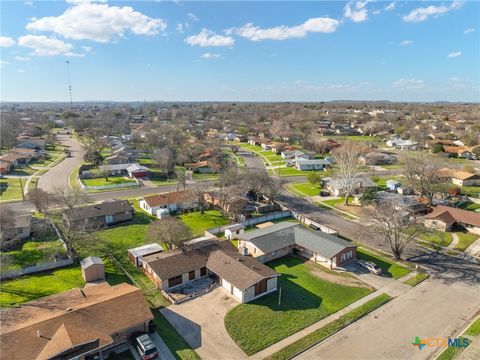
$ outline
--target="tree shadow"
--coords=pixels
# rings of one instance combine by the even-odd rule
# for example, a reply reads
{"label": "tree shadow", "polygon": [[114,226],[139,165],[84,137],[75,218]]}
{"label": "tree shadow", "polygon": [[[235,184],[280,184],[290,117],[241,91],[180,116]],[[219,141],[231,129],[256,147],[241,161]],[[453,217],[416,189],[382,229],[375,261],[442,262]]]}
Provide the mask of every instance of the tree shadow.
{"label": "tree shadow", "polygon": [[[168,326],[165,326],[166,323],[174,328],[178,334],[175,334],[170,331],[169,338],[173,336],[178,337],[183,337],[190,347],[194,349],[200,348],[202,344],[201,333],[201,326],[187,318],[167,308],[163,308],[161,311],[161,316],[165,319],[161,322],[163,323],[163,328],[159,330],[157,322],[157,331],[159,331],[159,335],[167,342],[171,350],[175,353],[189,347],[182,341],[168,342],[168,337],[166,340],[161,332],[168,331]],[[156,320],[158,320],[158,315],[155,315]],[[159,312],[158,308],[156,311]]]}

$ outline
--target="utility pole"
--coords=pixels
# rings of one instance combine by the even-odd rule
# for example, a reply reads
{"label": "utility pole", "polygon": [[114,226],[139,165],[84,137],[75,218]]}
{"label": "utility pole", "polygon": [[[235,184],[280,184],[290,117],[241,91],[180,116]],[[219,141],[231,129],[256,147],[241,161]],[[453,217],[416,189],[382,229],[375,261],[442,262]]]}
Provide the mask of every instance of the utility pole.
{"label": "utility pole", "polygon": [[72,94],[72,89],[70,75],[70,70],[69,66],[70,62],[69,60],[66,60],[67,72],[68,88],[70,104],[71,109],[73,107]]}

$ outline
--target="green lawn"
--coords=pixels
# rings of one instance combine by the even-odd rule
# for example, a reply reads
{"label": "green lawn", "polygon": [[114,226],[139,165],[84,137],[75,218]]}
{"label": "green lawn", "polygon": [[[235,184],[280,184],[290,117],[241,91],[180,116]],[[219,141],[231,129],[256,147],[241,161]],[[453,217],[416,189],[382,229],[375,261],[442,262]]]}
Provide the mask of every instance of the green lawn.
{"label": "green lawn", "polygon": [[468,247],[480,237],[480,235],[475,234],[467,232],[457,232],[456,234],[459,240],[457,244],[454,248],[455,250],[462,251],[466,250]]}
{"label": "green lawn", "polygon": [[478,319],[474,321],[467,330],[466,329],[465,335],[470,336],[480,336],[480,318],[476,318]]}
{"label": "green lawn", "polygon": [[67,253],[58,237],[53,234],[49,234],[34,241],[29,241],[24,243],[21,249],[4,252],[1,253],[2,259],[7,256],[11,262],[10,270],[14,270],[44,262],[54,261],[54,256]]}
{"label": "green lawn", "polygon": [[372,252],[368,251],[363,248],[357,248],[357,255],[358,259],[366,260],[367,261],[371,261],[378,265],[382,270],[383,274],[396,279],[400,278],[406,275],[411,272],[411,270],[403,266],[396,263],[392,260],[380,255],[375,254]]}
{"label": "green lawn", "polygon": [[480,193],[480,186],[462,186],[461,189],[461,194],[473,197],[478,197]]}
{"label": "green lawn", "polygon": [[81,179],[82,183],[86,186],[104,186],[122,184],[128,184],[135,183],[135,181],[131,179],[126,178],[122,176],[110,176],[107,181],[105,178]]}
{"label": "green lawn", "polygon": [[320,183],[313,186],[309,183],[296,183],[291,185],[293,188],[305,196],[314,196],[318,195],[321,189]]}
{"label": "green lawn", "polygon": [[17,200],[22,200],[22,190],[21,190],[25,183],[25,179],[17,178],[5,178],[0,180],[0,201]]}
{"label": "green lawn", "polygon": [[[436,360],[451,360],[456,358],[466,348],[460,347],[448,347],[438,356]],[[464,333],[460,338],[462,342],[465,337],[471,341],[472,343],[473,337],[480,336],[480,318],[477,318]]]}
{"label": "green lawn", "polygon": [[85,284],[81,275],[81,271],[79,266],[65,268],[59,269],[48,272],[21,277],[16,279],[3,281],[1,285],[0,296],[0,307],[12,306],[39,298],[68,290],[77,287],[81,287]]}
{"label": "green lawn", "polygon": [[309,174],[311,172],[309,171],[301,171],[293,167],[284,167],[282,168],[276,168],[271,170],[273,170],[275,174],[280,174],[280,176],[305,176]]}
{"label": "green lawn", "polygon": [[452,241],[452,237],[451,233],[438,231],[436,230],[429,230],[428,232],[422,233],[418,236],[421,240],[426,241],[433,244],[438,245],[445,247],[449,245]]}
{"label": "green lawn", "polygon": [[459,207],[465,210],[474,211],[480,209],[480,204],[475,203],[471,202],[473,203],[463,203],[462,206]]}
{"label": "green lawn", "polygon": [[355,309],[308,335],[298,340],[264,359],[265,360],[284,360],[293,358],[297,354],[302,351],[334,334],[354,322],[360,319],[386,303],[392,299],[386,294],[382,294]]}
{"label": "green lawn", "polygon": [[282,274],[278,283],[282,293],[281,304],[278,306],[278,292],[272,293],[247,304],[240,304],[229,312],[225,318],[225,327],[232,338],[247,355],[251,355],[277,342],[358,300],[371,292],[369,289],[342,285],[324,280],[312,274],[309,267],[304,264],[305,260],[294,257],[286,257],[266,264]]}
{"label": "green lawn", "polygon": [[323,204],[328,205],[332,207],[335,207],[336,204],[339,204],[344,202],[344,197],[339,197],[339,198],[322,201]]}
{"label": "green lawn", "polygon": [[419,273],[405,281],[404,280],[404,284],[414,287],[415,286],[427,279],[430,276],[426,273]]}
{"label": "green lawn", "polygon": [[220,212],[216,210],[206,210],[203,215],[199,212],[192,212],[184,214],[178,216],[191,231],[194,236],[203,236],[205,230],[226,225],[230,222],[228,219],[222,216]]}

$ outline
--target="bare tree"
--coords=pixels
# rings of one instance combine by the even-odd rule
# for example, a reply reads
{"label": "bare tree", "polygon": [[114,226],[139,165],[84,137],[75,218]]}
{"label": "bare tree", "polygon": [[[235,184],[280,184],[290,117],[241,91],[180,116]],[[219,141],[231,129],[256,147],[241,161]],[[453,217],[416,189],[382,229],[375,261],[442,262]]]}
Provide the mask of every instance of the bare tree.
{"label": "bare tree", "polygon": [[418,234],[422,232],[421,228],[417,225],[414,219],[409,213],[398,209],[394,201],[386,201],[373,207],[372,209],[365,211],[365,223],[369,223],[368,230],[369,236],[380,236],[383,241],[389,246],[396,260],[399,260],[404,252],[406,247]]}
{"label": "bare tree", "polygon": [[107,169],[105,168],[101,170],[100,169],[99,174],[101,178],[105,178],[106,183],[107,182],[109,181],[110,171]]}
{"label": "bare tree", "polygon": [[173,171],[174,167],[174,160],[173,162],[174,157],[172,152],[170,148],[166,147],[164,147],[160,149],[154,154],[154,160],[157,162],[159,169],[167,175],[167,178],[169,178],[169,174]]}
{"label": "bare tree", "polygon": [[205,198],[205,194],[207,193],[207,187],[202,184],[197,184],[192,190],[191,195],[192,193],[192,204],[194,208],[198,208],[200,210],[201,214],[204,214],[205,210],[208,206],[208,204]]}
{"label": "bare tree", "polygon": [[307,180],[310,184],[313,189],[317,184],[318,186],[319,180],[320,182],[320,177],[316,171],[313,171],[308,174],[307,175]]}
{"label": "bare tree", "polygon": [[348,207],[348,198],[353,195],[356,187],[358,183],[361,165],[359,158],[365,151],[364,147],[354,142],[344,142],[342,146],[332,151],[333,157],[339,169],[338,173],[338,177],[345,196],[344,205]]}
{"label": "bare tree", "polygon": [[71,209],[78,205],[83,204],[87,201],[86,196],[81,190],[77,189],[72,190],[68,188],[59,186],[54,189],[54,194],[56,202],[61,205],[70,209]]}
{"label": "bare tree", "polygon": [[249,169],[244,172],[243,176],[243,180],[242,182],[245,189],[250,194],[254,197],[256,201],[263,195],[266,188],[272,184],[271,181],[272,181],[268,174],[264,171],[260,171],[251,169]]}
{"label": "bare tree", "polygon": [[177,169],[179,170],[176,170],[177,184],[177,191],[178,193],[179,189],[181,185],[185,191],[186,185],[186,174],[185,170],[181,169]]}
{"label": "bare tree", "polygon": [[444,166],[444,163],[439,158],[427,153],[419,153],[417,154],[404,157],[402,161],[403,165],[403,173],[406,177],[409,185],[422,196],[425,196],[428,200],[429,205],[432,205],[433,199],[435,195],[446,191],[448,180],[440,171]]}
{"label": "bare tree", "polygon": [[15,218],[16,214],[10,209],[5,206],[0,206],[0,236],[1,242],[0,247],[2,250],[9,247],[13,243],[17,240],[14,239],[10,239],[9,232],[15,225]]}
{"label": "bare tree", "polygon": [[166,245],[169,250],[173,249],[178,247],[182,245],[184,241],[190,237],[191,233],[187,226],[181,221],[174,217],[170,217],[162,220],[152,222],[148,227],[146,237],[149,241],[157,241]]}
{"label": "bare tree", "polygon": [[37,211],[44,214],[44,218],[46,219],[49,212],[51,208],[55,202],[55,196],[41,189],[37,188],[29,191],[27,195],[27,200],[32,203],[35,207]]}

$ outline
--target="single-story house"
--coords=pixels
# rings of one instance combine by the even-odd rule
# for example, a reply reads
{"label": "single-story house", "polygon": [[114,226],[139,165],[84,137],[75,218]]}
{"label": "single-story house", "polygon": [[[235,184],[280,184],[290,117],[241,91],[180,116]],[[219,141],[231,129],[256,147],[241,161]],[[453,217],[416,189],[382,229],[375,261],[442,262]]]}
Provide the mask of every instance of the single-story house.
{"label": "single-story house", "polygon": [[189,170],[193,171],[195,173],[214,173],[218,172],[219,168],[220,167],[216,164],[212,162],[207,160],[208,161],[202,161],[194,163],[186,163],[184,164],[186,169]]}
{"label": "single-story house", "polygon": [[472,211],[464,210],[441,205],[437,205],[432,212],[424,217],[424,223],[426,227],[433,228],[442,231],[451,231],[454,226],[459,226],[464,227],[467,231],[478,234],[480,235],[480,214]]}
{"label": "single-story house", "polygon": [[252,257],[239,254],[236,248],[228,241],[220,241],[215,243],[207,242],[199,243],[199,247],[188,249],[183,248],[143,258],[143,271],[156,285],[160,289],[165,291],[207,276],[211,276],[227,291],[240,302],[245,303],[277,290],[277,278],[279,274],[269,267],[259,262]]}
{"label": "single-story house", "polygon": [[31,214],[16,214],[15,212],[13,218],[11,222],[4,219],[2,221],[4,222],[2,227],[3,227],[0,237],[2,241],[21,239],[29,238],[31,230],[31,224],[32,218]]}
{"label": "single-story house", "polygon": [[294,160],[295,166],[297,170],[305,171],[312,170],[322,170],[331,166],[333,162],[334,161],[330,158],[320,159],[311,159],[299,158]]}
{"label": "single-story house", "polygon": [[375,193],[375,204],[381,204],[386,202],[390,202],[394,204],[396,210],[401,211],[405,211],[409,213],[414,215],[421,214],[426,214],[429,210],[425,204],[418,201],[413,197],[405,196],[397,193],[393,193],[382,191],[378,191],[380,192]]}
{"label": "single-story house", "polygon": [[[339,196],[344,194],[344,187],[343,182],[339,179],[334,178],[330,177],[326,177],[321,180],[322,187],[332,194],[332,195]],[[355,186],[354,193],[358,193],[362,192],[365,188],[376,188],[376,183],[372,181],[369,177],[362,176],[357,178]]]}
{"label": "single-story house", "polygon": [[192,202],[193,193],[189,190],[184,190],[182,191],[165,193],[142,197],[139,201],[139,207],[151,215],[156,216],[162,218],[166,212],[170,213],[182,210],[186,210],[192,208]]}
{"label": "single-story house", "polygon": [[299,158],[310,159],[311,157],[311,155],[302,151],[298,150],[283,150],[280,155],[284,159],[301,159]]}
{"label": "single-story house", "polygon": [[127,174],[127,168],[131,166],[131,165],[135,163],[129,163],[125,164],[121,164],[105,165],[100,165],[99,167],[99,171],[101,172],[108,171],[110,175],[116,175]]}
{"label": "single-story house", "polygon": [[110,156],[109,156],[105,159],[105,163],[109,165],[120,164],[127,164],[130,162],[130,158],[131,157],[118,154],[114,154]]}
{"label": "single-story house", "polygon": [[350,260],[356,258],[356,245],[332,235],[318,231],[309,230],[301,224],[289,222],[282,222],[261,229],[237,235],[235,236],[239,241],[239,248],[246,248],[252,257],[263,263],[294,253],[298,254],[311,260],[331,268],[337,267]]}
{"label": "single-story house", "polygon": [[114,347],[128,342],[136,333],[154,331],[153,316],[141,290],[131,285],[125,283],[110,287],[106,282],[82,288],[77,288],[67,291],[28,302],[15,307],[5,308],[0,311],[2,323],[0,348],[3,359],[85,359],[106,358]]}
{"label": "single-story house", "polygon": [[237,135],[234,139],[235,142],[247,142],[248,138],[248,136],[246,135]]}
{"label": "single-story house", "polygon": [[320,151],[324,153],[331,152],[332,150],[341,146],[341,144],[331,139],[324,139],[319,142],[318,147],[320,150]]}
{"label": "single-story house", "polygon": [[472,152],[470,148],[468,148],[461,146],[444,146],[444,152],[452,156],[463,158],[470,160],[472,160],[476,159],[476,157]]}
{"label": "single-story house", "polygon": [[385,153],[379,152],[370,152],[370,153],[363,155],[360,160],[365,164],[368,165],[388,165],[393,164],[398,160],[393,156]]}
{"label": "single-story house", "polygon": [[230,240],[234,239],[237,235],[241,234],[244,232],[245,226],[241,223],[236,223],[238,224],[233,224],[228,226],[224,228],[224,233],[226,238]]}
{"label": "single-story house", "polygon": [[147,167],[137,164],[139,163],[133,163],[135,164],[130,164],[126,169],[128,176],[132,178],[141,178],[148,177],[150,171]]}
{"label": "single-story house", "polygon": [[63,218],[64,222],[68,228],[76,229],[89,228],[100,228],[132,220],[133,219],[134,209],[132,205],[126,200],[117,200],[113,199],[97,204],[73,208],[63,212]]}
{"label": "single-story house", "polygon": [[41,150],[45,150],[46,143],[44,139],[38,138],[30,138],[21,141],[14,147],[19,148],[25,148]]}
{"label": "single-story house", "polygon": [[261,142],[262,139],[258,137],[252,137],[248,139],[248,144],[252,145],[253,146],[258,146],[262,143]]}
{"label": "single-story house", "polygon": [[13,169],[14,166],[10,161],[0,160],[0,174],[2,174],[2,175],[10,173]]}
{"label": "single-story house", "polygon": [[411,140],[406,140],[399,138],[395,138],[387,141],[386,144],[387,146],[402,150],[417,150],[418,146],[418,143]]}
{"label": "single-story house", "polygon": [[440,173],[446,177],[450,178],[451,182],[456,185],[461,186],[480,186],[480,175],[475,174],[465,171],[458,170],[447,168],[440,169]]}
{"label": "single-story house", "polygon": [[128,256],[130,260],[135,266],[140,267],[142,266],[142,261],[143,257],[153,255],[159,253],[163,251],[163,249],[159,244],[155,243],[151,243],[139,247],[133,248],[128,250]]}

